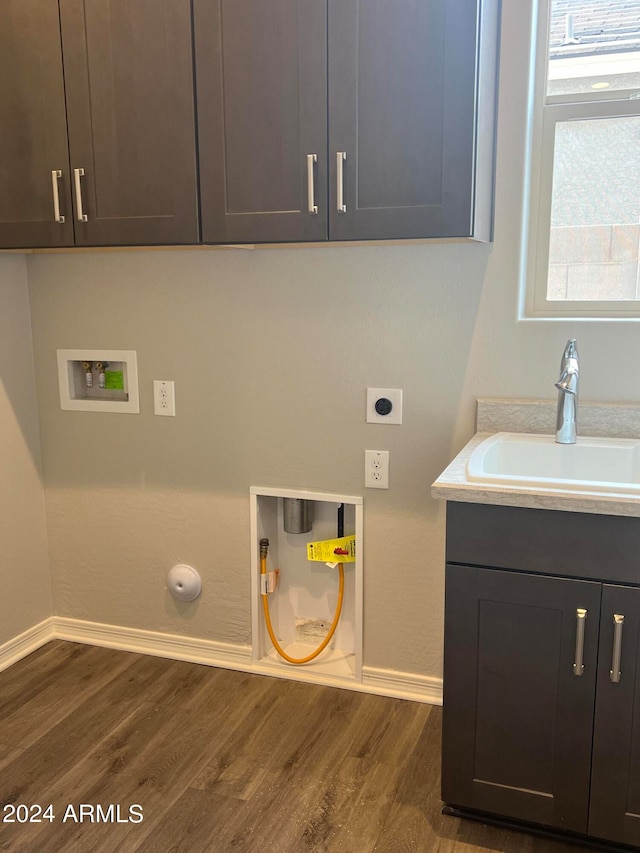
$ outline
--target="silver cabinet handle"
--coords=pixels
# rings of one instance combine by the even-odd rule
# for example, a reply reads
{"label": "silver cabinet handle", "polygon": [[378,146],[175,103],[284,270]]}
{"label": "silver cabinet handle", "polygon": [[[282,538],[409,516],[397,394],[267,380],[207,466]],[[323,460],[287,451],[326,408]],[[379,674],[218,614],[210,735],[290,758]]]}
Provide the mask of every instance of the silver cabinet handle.
{"label": "silver cabinet handle", "polygon": [[84,168],[75,168],[74,172],[75,192],[76,196],[77,218],[79,222],[87,222],[89,217],[83,212],[81,179],[85,174]]}
{"label": "silver cabinet handle", "polygon": [[624,620],[624,615],[614,614],[613,618],[614,624],[613,655],[612,653],[612,667],[610,671],[610,680],[614,683],[619,683],[621,678],[620,663],[621,665],[622,635]]}
{"label": "silver cabinet handle", "polygon": [[337,211],[339,212],[346,213],[347,209],[344,203],[344,161],[346,161],[347,156],[346,152],[336,152],[337,174]]}
{"label": "silver cabinet handle", "polygon": [[308,201],[308,212],[312,214],[318,214],[318,208],[315,202],[314,171],[314,165],[317,161],[317,154],[307,154],[307,179]]}
{"label": "silver cabinet handle", "polygon": [[576,611],[576,634],[575,661],[573,665],[573,673],[577,676],[582,676],[584,671],[583,659],[585,626],[587,610],[579,607]]}
{"label": "silver cabinet handle", "polygon": [[52,182],[53,201],[54,211],[54,221],[61,224],[65,222],[65,216],[60,214],[60,205],[59,198],[58,181],[62,176],[62,170],[52,170],[51,174]]}

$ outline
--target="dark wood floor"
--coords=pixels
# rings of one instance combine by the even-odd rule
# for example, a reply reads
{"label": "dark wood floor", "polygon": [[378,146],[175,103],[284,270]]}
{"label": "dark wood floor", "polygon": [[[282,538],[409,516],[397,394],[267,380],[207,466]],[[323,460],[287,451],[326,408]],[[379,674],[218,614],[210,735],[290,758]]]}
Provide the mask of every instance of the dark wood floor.
{"label": "dark wood floor", "polygon": [[[439,750],[441,710],[428,705],[58,641],[49,644],[0,674],[0,850],[19,853],[181,851],[191,853],[332,851],[348,853],[470,853],[477,850],[509,853],[570,853],[581,848],[440,815]],[[43,822],[7,823],[10,818],[40,817]],[[42,806],[44,815],[11,806]]]}

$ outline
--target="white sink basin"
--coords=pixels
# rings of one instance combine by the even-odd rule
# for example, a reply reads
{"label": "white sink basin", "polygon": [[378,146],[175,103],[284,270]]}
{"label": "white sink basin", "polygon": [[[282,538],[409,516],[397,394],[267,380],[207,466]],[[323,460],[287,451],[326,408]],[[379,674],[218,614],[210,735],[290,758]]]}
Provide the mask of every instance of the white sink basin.
{"label": "white sink basin", "polygon": [[640,496],[640,439],[595,438],[578,437],[576,445],[561,445],[556,443],[553,436],[511,433],[499,433],[485,440],[473,450],[467,463],[466,475],[469,481],[512,487],[540,488],[582,491],[613,492]]}

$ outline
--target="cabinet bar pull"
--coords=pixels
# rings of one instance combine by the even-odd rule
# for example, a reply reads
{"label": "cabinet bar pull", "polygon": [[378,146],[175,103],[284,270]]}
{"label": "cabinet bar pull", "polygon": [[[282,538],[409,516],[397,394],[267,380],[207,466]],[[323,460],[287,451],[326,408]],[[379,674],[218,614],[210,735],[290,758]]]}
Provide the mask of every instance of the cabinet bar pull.
{"label": "cabinet bar pull", "polygon": [[346,213],[347,209],[344,203],[344,170],[343,165],[346,160],[347,156],[346,152],[337,152],[336,156],[337,168],[337,211],[339,212]]}
{"label": "cabinet bar pull", "polygon": [[87,222],[89,217],[83,212],[81,179],[85,174],[84,168],[75,168],[74,172],[75,192],[76,196],[77,218],[79,222]]}
{"label": "cabinet bar pull", "polygon": [[614,624],[613,655],[612,653],[612,667],[610,671],[610,680],[614,683],[619,683],[621,678],[620,663],[621,665],[622,635],[624,620],[624,615],[614,614],[613,618]]}
{"label": "cabinet bar pull", "polygon": [[52,170],[51,174],[52,182],[53,201],[54,211],[54,221],[61,224],[65,222],[65,216],[60,214],[60,205],[59,198],[58,181],[62,176],[62,170]]}
{"label": "cabinet bar pull", "polygon": [[315,203],[314,180],[314,165],[317,161],[317,154],[307,154],[307,177],[308,199],[308,212],[312,214],[318,214],[318,208]]}
{"label": "cabinet bar pull", "polygon": [[585,626],[587,610],[582,608],[577,608],[576,613],[576,634],[575,661],[573,665],[573,672],[575,676],[582,676],[584,671],[583,659]]}

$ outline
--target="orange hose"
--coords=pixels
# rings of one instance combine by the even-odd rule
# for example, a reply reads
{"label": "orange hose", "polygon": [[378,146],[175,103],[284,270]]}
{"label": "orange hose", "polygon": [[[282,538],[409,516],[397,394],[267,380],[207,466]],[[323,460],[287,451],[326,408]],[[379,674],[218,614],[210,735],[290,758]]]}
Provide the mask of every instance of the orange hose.
{"label": "orange hose", "polygon": [[[343,563],[338,564],[339,574],[339,588],[337,605],[333,621],[328,634],[317,649],[306,657],[296,659],[288,655],[281,647],[274,633],[270,617],[268,599],[268,595],[262,592],[262,599],[263,607],[267,629],[271,640],[277,652],[283,659],[292,664],[299,665],[307,663],[317,657],[326,647],[331,640],[337,627],[340,618],[344,594],[344,572]],[[260,568],[261,574],[266,574],[266,556],[260,558]]]}

